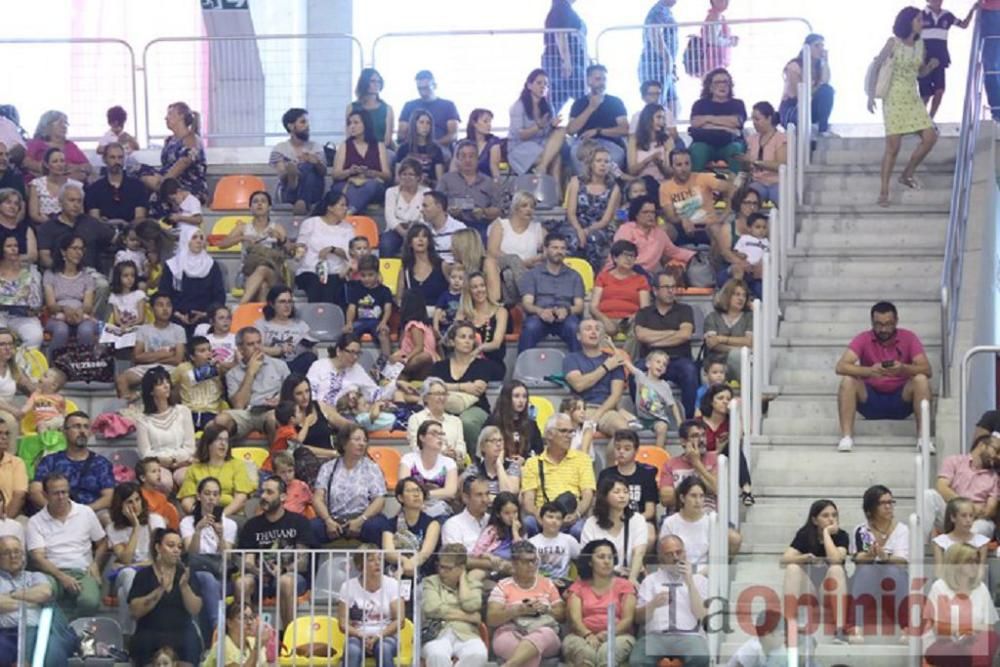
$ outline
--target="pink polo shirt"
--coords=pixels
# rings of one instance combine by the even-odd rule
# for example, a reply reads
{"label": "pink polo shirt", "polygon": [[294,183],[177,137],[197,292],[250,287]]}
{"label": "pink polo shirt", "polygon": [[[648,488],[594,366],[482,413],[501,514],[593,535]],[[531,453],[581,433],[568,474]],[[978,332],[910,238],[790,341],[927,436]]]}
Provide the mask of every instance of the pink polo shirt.
{"label": "pink polo shirt", "polygon": [[[858,356],[860,365],[867,367],[878,365],[885,361],[898,361],[904,364],[912,364],[915,358],[925,353],[922,344],[914,332],[898,327],[894,337],[884,343],[878,340],[871,329],[858,334],[850,343],[849,348]],[[866,385],[881,393],[892,393],[904,386],[908,378],[904,376],[865,378]]]}
{"label": "pink polo shirt", "polygon": [[1000,0],[981,0],[980,6],[982,10],[989,11],[1000,11]]}
{"label": "pink polo shirt", "polygon": [[984,504],[991,498],[1000,498],[1000,475],[989,469],[982,469],[973,467],[971,454],[949,456],[943,460],[937,477],[946,480],[951,488],[959,495],[969,499],[976,503]]}
{"label": "pink polo shirt", "polygon": [[[629,241],[635,244],[638,250],[637,263],[650,273],[654,273],[661,268],[661,261],[665,257],[669,260],[678,260],[686,263],[695,255],[694,251],[681,248],[674,245],[662,227],[656,226],[647,233],[635,222],[627,222],[619,227],[614,236],[614,241],[623,240]],[[610,255],[604,268],[611,268],[612,264]]]}

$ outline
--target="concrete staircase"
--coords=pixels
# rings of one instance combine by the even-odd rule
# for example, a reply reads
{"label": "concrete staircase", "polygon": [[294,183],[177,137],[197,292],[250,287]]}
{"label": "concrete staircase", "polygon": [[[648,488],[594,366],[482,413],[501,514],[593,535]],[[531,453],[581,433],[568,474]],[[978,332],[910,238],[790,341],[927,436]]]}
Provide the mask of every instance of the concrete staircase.
{"label": "concrete staircase", "polygon": [[[854,452],[845,455],[835,450],[840,436],[837,416],[835,363],[853,335],[869,327],[869,307],[878,300],[892,300],[900,311],[900,326],[914,330],[922,339],[936,374],[940,371],[939,279],[957,140],[943,137],[917,175],[925,189],[910,192],[893,180],[890,209],[877,207],[883,139],[822,139],[806,172],[806,200],[796,213],[797,233],[781,295],[782,321],[772,347],[772,381],[778,395],[769,405],[760,437],[754,439],[751,466],[757,505],[745,512],[743,554],[738,557],[729,597],[742,617],[724,641],[723,658],[727,658],[745,639],[751,613],[763,608],[762,598],[751,601],[752,587],[765,587],[781,596],[783,571],[777,561],[805,519],[812,501],[827,497],[837,502],[843,527],[850,532],[862,520],[861,497],[867,487],[878,482],[891,488],[899,501],[896,518],[905,522],[914,507],[914,461],[916,437],[914,422],[857,422]],[[819,662],[894,666],[907,664],[906,648],[895,639],[870,639],[863,645],[834,645],[823,631],[815,635]],[[904,163],[916,140],[906,139],[899,159]]]}

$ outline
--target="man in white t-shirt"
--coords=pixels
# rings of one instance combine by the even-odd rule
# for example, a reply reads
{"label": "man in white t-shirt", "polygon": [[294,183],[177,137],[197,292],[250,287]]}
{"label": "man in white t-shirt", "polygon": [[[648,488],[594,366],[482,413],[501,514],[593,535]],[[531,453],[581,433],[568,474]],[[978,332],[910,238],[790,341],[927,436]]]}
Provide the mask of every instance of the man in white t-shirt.
{"label": "man in white t-shirt", "polygon": [[467,228],[466,225],[452,217],[448,213],[448,197],[442,192],[431,190],[423,194],[422,214],[424,220],[431,231],[437,253],[443,261],[450,264],[455,262],[451,249],[453,236],[456,232]]}
{"label": "man in white t-shirt", "polygon": [[661,566],[640,584],[637,597],[636,620],[644,629],[631,653],[629,663],[631,667],[655,667],[662,657],[682,657],[685,667],[707,667],[709,663],[709,649],[702,623],[707,613],[705,602],[708,595],[708,582],[706,577],[695,573],[692,564],[687,561],[684,544],[681,538],[672,534],[659,541],[658,553]]}
{"label": "man in white t-shirt", "polygon": [[101,577],[99,567],[107,549],[105,532],[97,516],[89,506],[79,504],[71,500],[69,479],[61,473],[52,473],[42,482],[47,505],[29,520],[26,535],[27,547],[33,568],[50,576],[55,582],[55,598],[70,618],[93,615],[101,606]]}
{"label": "man in white t-shirt", "polygon": [[[465,508],[461,513],[451,517],[444,524],[442,530],[442,544],[462,544],[467,551],[471,551],[485,528],[489,518],[487,510],[489,506],[489,484],[486,479],[469,476],[463,480],[462,489],[462,498]],[[490,561],[489,557],[482,559],[470,559],[469,567],[480,567],[481,564],[472,562],[481,560]],[[490,568],[488,562],[483,569]]]}

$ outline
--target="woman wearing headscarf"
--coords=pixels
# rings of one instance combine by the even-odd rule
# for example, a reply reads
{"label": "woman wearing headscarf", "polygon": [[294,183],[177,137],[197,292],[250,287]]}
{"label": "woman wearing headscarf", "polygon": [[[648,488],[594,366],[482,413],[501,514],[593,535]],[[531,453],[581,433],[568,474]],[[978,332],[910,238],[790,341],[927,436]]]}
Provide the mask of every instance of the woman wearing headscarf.
{"label": "woman wearing headscarf", "polygon": [[213,305],[224,304],[226,300],[226,293],[221,269],[206,250],[205,234],[198,228],[190,225],[181,225],[181,236],[176,254],[165,263],[159,285],[159,293],[171,296],[174,311],[173,320],[185,327],[190,337],[196,324],[208,321],[208,313]]}

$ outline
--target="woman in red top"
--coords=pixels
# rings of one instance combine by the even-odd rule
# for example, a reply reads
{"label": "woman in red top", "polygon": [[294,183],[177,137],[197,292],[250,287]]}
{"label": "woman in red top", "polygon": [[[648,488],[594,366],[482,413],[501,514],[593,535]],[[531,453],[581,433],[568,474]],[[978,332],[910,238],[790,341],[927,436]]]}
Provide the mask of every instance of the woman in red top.
{"label": "woman in red top", "polygon": [[638,253],[637,246],[630,241],[620,240],[613,243],[610,252],[613,266],[597,275],[591,297],[591,312],[593,317],[602,323],[606,332],[611,336],[625,332],[630,324],[630,320],[639,309],[650,305],[650,293],[648,279],[634,269]]}
{"label": "woman in red top", "polygon": [[634,634],[634,620],[636,604],[636,591],[632,583],[621,577],[613,576],[617,555],[615,547],[608,539],[590,541],[583,549],[578,560],[579,578],[567,591],[569,630],[563,642],[563,656],[570,665],[594,665],[603,664],[607,651],[607,612],[613,603],[617,620],[614,648],[616,666],[626,665],[631,651],[636,641]]}
{"label": "woman in red top", "polygon": [[391,178],[385,145],[376,138],[370,114],[364,110],[355,110],[348,115],[346,126],[347,138],[337,149],[332,170],[333,190],[338,193],[343,192],[347,198],[349,214],[361,212],[371,203],[382,198],[384,194],[384,186]]}
{"label": "woman in red top", "polygon": [[61,111],[49,110],[42,114],[33,138],[26,143],[26,155],[23,162],[26,183],[38,176],[43,175],[43,159],[49,148],[58,148],[65,154],[68,177],[85,183],[93,170],[86,156],[75,143],[67,139],[67,134],[69,125],[67,115]]}
{"label": "woman in red top", "polygon": [[[730,437],[729,404],[733,397],[732,391],[727,385],[717,384],[709,388],[703,397],[699,407],[702,422],[705,428],[707,451],[714,451],[729,456],[728,448]],[[751,490],[751,482],[749,470],[745,455],[741,447],[739,459],[739,481],[741,488],[741,498],[744,506],[751,506],[756,502]]]}

